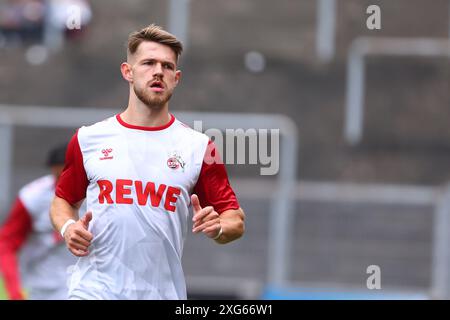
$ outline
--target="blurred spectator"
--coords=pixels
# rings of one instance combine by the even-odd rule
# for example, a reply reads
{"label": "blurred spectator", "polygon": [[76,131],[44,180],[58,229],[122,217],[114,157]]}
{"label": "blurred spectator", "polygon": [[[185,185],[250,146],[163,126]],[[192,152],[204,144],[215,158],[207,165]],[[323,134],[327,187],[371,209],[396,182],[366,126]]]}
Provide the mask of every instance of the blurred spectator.
{"label": "blurred spectator", "polygon": [[52,149],[48,156],[47,164],[52,174],[41,177],[26,185],[20,190],[16,200],[10,211],[9,215],[0,230],[0,270],[3,275],[5,287],[10,299],[25,299],[22,288],[29,289],[29,299],[66,299],[68,290],[66,281],[68,274],[68,267],[76,262],[75,257],[66,249],[65,242],[59,234],[55,232],[51,224],[49,214],[51,202],[54,196],[56,182],[64,166],[66,147],[62,146]]}
{"label": "blurred spectator", "polygon": [[33,43],[46,41],[48,37],[58,37],[58,34],[66,38],[72,39],[82,33],[91,20],[92,16],[91,6],[87,0],[6,0],[6,3],[0,3],[0,34],[7,43],[15,42],[24,43]]}
{"label": "blurred spectator", "polygon": [[7,0],[6,3],[0,4],[0,31],[8,42],[13,42],[17,41],[20,42],[27,41],[36,42],[41,41],[45,17],[45,5],[43,0]]}

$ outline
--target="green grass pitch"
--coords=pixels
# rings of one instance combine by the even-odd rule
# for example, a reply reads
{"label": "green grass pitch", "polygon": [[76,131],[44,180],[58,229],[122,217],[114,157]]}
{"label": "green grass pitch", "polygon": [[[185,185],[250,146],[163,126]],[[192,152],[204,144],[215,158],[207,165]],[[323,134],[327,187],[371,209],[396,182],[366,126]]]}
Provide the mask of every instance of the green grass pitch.
{"label": "green grass pitch", "polygon": [[5,289],[3,285],[3,282],[0,276],[0,300],[5,300],[7,299],[7,295]]}

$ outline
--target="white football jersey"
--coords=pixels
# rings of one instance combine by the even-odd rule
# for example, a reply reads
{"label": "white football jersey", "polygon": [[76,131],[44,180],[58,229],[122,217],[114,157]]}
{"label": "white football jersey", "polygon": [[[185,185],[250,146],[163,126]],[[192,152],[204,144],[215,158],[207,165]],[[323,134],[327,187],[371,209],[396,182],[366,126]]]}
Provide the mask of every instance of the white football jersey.
{"label": "white football jersey", "polygon": [[63,239],[53,228],[49,216],[50,206],[54,197],[55,189],[55,180],[53,175],[47,175],[32,182],[23,187],[19,192],[19,199],[23,204],[31,218],[31,231],[23,247],[20,252],[20,266],[22,285],[29,290],[29,299],[66,299],[68,292],[67,280],[68,276],[67,269],[76,263],[75,257],[70,254],[67,249]]}
{"label": "white football jersey", "polygon": [[172,115],[169,123],[161,127],[140,127],[129,125],[117,115],[94,125],[80,128],[69,144],[65,168],[58,183],[56,195],[74,204],[86,196],[87,208],[94,214],[88,230],[94,234],[88,256],[79,259],[72,275],[69,294],[71,299],[186,299],[186,290],[181,261],[184,242],[188,226],[190,195],[195,191],[199,196],[201,205],[213,205],[218,213],[240,207],[230,186],[223,164],[204,164],[204,158],[210,144],[207,136],[190,128],[179,121]]}

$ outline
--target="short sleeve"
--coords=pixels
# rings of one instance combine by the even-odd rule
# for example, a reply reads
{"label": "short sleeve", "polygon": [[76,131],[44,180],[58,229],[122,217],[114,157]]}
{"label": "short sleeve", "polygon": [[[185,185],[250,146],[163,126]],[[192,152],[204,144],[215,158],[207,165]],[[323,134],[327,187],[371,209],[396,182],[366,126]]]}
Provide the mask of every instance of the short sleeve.
{"label": "short sleeve", "polygon": [[71,204],[74,204],[82,200],[86,197],[86,190],[89,184],[86,173],[84,168],[83,159],[78,139],[78,131],[71,139],[68,145],[65,160],[65,166],[57,183],[55,192],[56,196],[64,199]]}
{"label": "short sleeve", "polygon": [[239,209],[239,204],[236,196],[230,184],[226,170],[214,143],[210,140],[205,154],[198,180],[194,188],[194,192],[199,198],[200,203],[202,207],[209,206],[213,206],[214,208],[219,214],[227,210],[234,209]]}

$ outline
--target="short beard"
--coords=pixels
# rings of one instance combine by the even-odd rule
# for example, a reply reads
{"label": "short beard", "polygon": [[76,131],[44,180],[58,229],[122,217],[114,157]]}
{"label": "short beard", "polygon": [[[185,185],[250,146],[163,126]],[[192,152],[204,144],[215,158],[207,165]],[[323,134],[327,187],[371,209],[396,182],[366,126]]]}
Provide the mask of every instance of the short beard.
{"label": "short beard", "polygon": [[155,97],[151,97],[145,90],[146,89],[140,89],[133,85],[133,89],[135,93],[139,100],[140,100],[147,106],[152,109],[159,109],[163,108],[165,104],[169,101],[172,95],[172,92],[168,92],[167,94],[163,94]]}

